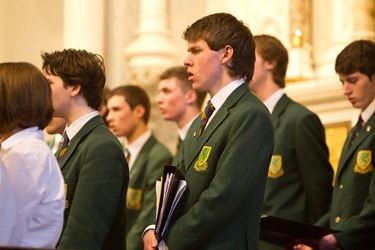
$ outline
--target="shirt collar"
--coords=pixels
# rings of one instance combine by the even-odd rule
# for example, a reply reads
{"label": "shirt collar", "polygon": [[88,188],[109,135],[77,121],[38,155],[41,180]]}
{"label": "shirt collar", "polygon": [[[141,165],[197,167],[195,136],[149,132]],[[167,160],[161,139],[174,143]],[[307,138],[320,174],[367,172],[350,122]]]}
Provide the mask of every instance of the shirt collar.
{"label": "shirt collar", "polygon": [[189,121],[180,129],[177,130],[178,135],[181,140],[183,141],[186,137],[188,131],[192,123],[196,118],[196,117],[200,115],[200,114],[194,117]]}
{"label": "shirt collar", "polygon": [[371,102],[361,114],[362,119],[364,124],[367,122],[374,113],[375,111],[375,100]]}
{"label": "shirt collar", "polygon": [[152,131],[148,130],[144,133],[134,141],[131,144],[127,145],[127,149],[128,149],[131,155],[131,159],[133,160],[137,159],[136,158],[143,146],[147,141],[150,137],[151,136],[151,132]]}
{"label": "shirt collar", "polygon": [[276,91],[264,101],[265,106],[269,109],[269,110],[271,114],[276,105],[280,99],[284,94],[284,93],[283,89],[280,89]]}
{"label": "shirt collar", "polygon": [[32,139],[34,138],[43,140],[43,131],[38,129],[38,127],[37,126],[33,126],[22,130],[12,135],[8,138],[4,140],[1,144],[2,151],[3,150],[7,150],[17,144],[26,140]]}
{"label": "shirt collar", "polygon": [[215,110],[213,114],[217,112],[216,111],[220,109],[220,108],[226,100],[231,93],[243,83],[245,82],[244,79],[240,78],[240,79],[235,80],[230,83],[220,90],[215,96],[211,98],[211,101],[213,105],[215,108]]}
{"label": "shirt collar", "polygon": [[66,132],[69,139],[70,140],[77,134],[86,123],[94,117],[98,115],[99,115],[98,111],[93,111],[81,117],[75,121],[70,125],[67,127],[66,128]]}

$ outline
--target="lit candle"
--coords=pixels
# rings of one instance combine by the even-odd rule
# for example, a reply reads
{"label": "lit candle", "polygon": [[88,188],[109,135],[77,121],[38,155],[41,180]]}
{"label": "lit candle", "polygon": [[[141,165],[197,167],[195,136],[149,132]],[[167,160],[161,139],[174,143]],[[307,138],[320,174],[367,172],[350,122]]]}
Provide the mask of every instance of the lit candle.
{"label": "lit candle", "polygon": [[297,28],[294,32],[293,39],[292,38],[292,43],[293,47],[302,47],[302,31],[298,29]]}

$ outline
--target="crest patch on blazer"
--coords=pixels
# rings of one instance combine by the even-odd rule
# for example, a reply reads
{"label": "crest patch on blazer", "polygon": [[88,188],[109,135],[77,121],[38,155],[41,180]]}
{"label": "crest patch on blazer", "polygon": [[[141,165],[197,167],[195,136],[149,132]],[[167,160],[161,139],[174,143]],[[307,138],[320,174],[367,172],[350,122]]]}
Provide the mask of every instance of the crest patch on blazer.
{"label": "crest patch on blazer", "polygon": [[204,146],[201,151],[197,161],[194,166],[194,169],[199,172],[207,170],[208,166],[207,160],[208,160],[210,153],[212,148],[209,146]]}
{"label": "crest patch on blazer", "polygon": [[142,196],[143,192],[141,189],[134,189],[129,187],[127,193],[126,201],[126,205],[129,210],[137,210],[141,209]]}
{"label": "crest patch on blazer", "polygon": [[268,175],[269,178],[277,178],[283,176],[284,172],[284,170],[282,166],[282,156],[280,155],[272,155],[272,156],[269,168]]}
{"label": "crest patch on blazer", "polygon": [[373,165],[371,164],[372,156],[372,151],[370,150],[360,150],[357,155],[356,164],[354,168],[354,172],[362,174],[365,174],[373,171]]}

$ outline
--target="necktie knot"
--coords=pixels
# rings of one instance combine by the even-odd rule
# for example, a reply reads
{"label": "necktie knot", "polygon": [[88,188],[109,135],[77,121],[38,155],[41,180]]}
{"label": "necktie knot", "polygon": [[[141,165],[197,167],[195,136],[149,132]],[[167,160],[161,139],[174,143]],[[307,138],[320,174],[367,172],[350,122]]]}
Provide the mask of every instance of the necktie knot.
{"label": "necktie knot", "polygon": [[202,112],[200,128],[198,134],[199,137],[202,134],[205,127],[206,126],[209,119],[213,113],[215,109],[215,108],[212,103],[210,99],[207,103],[207,106],[205,108],[203,114]]}

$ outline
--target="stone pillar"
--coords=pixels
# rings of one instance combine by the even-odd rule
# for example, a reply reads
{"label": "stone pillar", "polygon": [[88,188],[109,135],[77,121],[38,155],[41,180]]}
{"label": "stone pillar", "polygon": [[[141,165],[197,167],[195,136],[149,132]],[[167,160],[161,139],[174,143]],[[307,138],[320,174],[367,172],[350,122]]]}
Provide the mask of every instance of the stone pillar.
{"label": "stone pillar", "polygon": [[293,79],[295,80],[311,78],[313,75],[311,55],[311,48],[312,50],[311,41],[311,11],[310,13],[311,5],[311,0],[290,0],[290,25],[289,23],[290,31],[290,44],[291,46],[289,50],[289,62],[288,71],[287,75],[289,79]]}
{"label": "stone pillar", "polygon": [[126,43],[126,38],[130,33],[129,29],[130,24],[128,25],[126,10],[128,6],[127,5],[127,1],[123,0],[108,0],[108,9],[107,24],[108,30],[107,34],[106,57],[106,69],[107,81],[106,86],[111,89],[119,85],[122,85],[126,83],[125,77],[127,72],[126,67],[125,59],[122,53],[124,46]]}
{"label": "stone pillar", "polygon": [[104,44],[105,4],[105,0],[64,0],[64,27],[63,44],[64,48],[84,49],[93,53],[99,54],[103,56],[104,50]]}
{"label": "stone pillar", "polygon": [[136,38],[124,51],[128,61],[128,65],[127,82],[142,86],[147,92],[151,101],[151,118],[149,123],[149,127],[163,143],[164,143],[172,150],[175,148],[177,135],[175,123],[170,122],[166,122],[162,119],[156,102],[157,94],[157,87],[160,75],[162,71],[169,67],[177,64],[181,65],[181,62],[177,62],[177,49],[170,39],[170,33],[168,25],[167,0],[140,0],[139,21]]}
{"label": "stone pillar", "polygon": [[375,1],[373,0],[357,0],[353,2],[354,30],[354,39],[370,39],[375,40]]}

